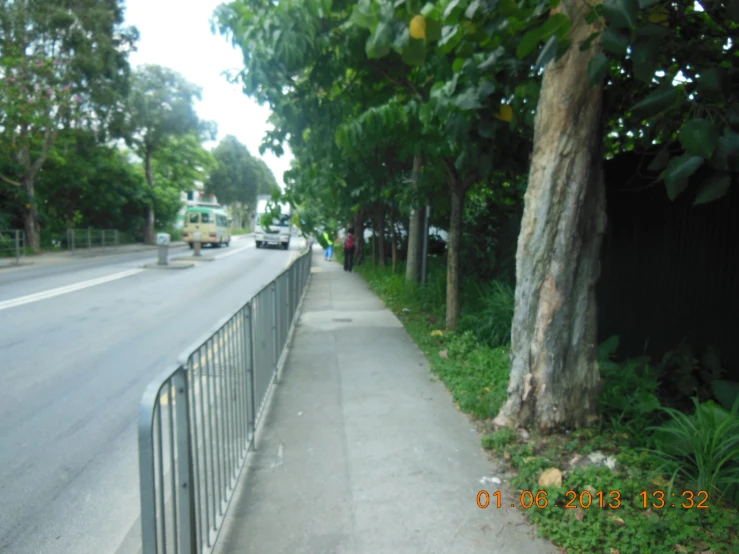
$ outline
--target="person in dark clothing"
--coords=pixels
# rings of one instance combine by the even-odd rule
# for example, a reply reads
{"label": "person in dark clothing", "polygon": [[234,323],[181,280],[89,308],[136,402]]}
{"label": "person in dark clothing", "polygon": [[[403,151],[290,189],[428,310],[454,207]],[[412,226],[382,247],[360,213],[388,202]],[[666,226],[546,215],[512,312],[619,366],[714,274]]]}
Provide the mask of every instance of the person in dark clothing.
{"label": "person in dark clothing", "polygon": [[352,271],[354,258],[355,244],[354,229],[350,227],[348,230],[344,240],[344,270],[350,272]]}

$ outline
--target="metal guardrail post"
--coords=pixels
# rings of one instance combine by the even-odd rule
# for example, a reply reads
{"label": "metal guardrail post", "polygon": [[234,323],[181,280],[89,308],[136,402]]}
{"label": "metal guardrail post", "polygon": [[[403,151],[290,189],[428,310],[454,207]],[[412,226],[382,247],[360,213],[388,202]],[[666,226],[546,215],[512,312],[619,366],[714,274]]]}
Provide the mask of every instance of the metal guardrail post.
{"label": "metal guardrail post", "polygon": [[276,280],[272,282],[271,291],[272,289],[272,327],[274,346],[274,353],[273,374],[275,378],[275,382],[279,382],[277,371],[277,365],[280,353],[279,351],[278,330],[278,317],[277,294],[277,282]]}
{"label": "metal guardrail post", "polygon": [[[170,400],[170,410],[175,410],[177,437],[177,471],[179,480],[176,484],[178,489],[174,494],[177,499],[179,520],[177,526],[179,543],[182,554],[197,554],[197,538],[195,512],[195,485],[193,469],[191,430],[188,383],[185,370],[183,369],[175,374],[173,378],[175,397]],[[179,396],[180,406],[175,405],[176,397]]]}

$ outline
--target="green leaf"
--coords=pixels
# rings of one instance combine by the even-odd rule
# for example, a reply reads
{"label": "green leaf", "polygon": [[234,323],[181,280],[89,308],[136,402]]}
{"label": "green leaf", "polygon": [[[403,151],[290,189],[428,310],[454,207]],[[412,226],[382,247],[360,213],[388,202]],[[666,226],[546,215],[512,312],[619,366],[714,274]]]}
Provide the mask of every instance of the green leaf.
{"label": "green leaf", "polygon": [[498,12],[505,17],[509,17],[518,14],[520,10],[517,3],[513,0],[501,0],[498,4]]}
{"label": "green leaf", "polygon": [[517,47],[516,53],[518,58],[522,59],[527,57],[533,53],[542,39],[540,29],[534,29],[524,34]]}
{"label": "green leaf", "polygon": [[696,80],[698,93],[703,96],[708,100],[713,100],[720,101],[725,99],[729,96],[730,90],[729,78],[726,71],[720,68],[711,68],[701,73]]}
{"label": "green leaf", "polygon": [[430,123],[433,117],[433,106],[429,103],[423,103],[419,109],[419,119],[423,125],[427,125]]}
{"label": "green leaf", "polygon": [[359,6],[355,6],[351,14],[350,18],[350,22],[359,27],[369,29],[376,23],[376,15],[363,12]]}
{"label": "green leaf", "polygon": [[475,110],[481,108],[481,104],[479,100],[477,92],[474,87],[469,87],[455,99],[455,103],[460,109],[465,110]]}
{"label": "green leaf", "polygon": [[368,39],[366,47],[366,52],[369,58],[374,59],[382,58],[390,52],[392,39],[392,27],[389,23],[381,22],[378,25],[374,33]]}
{"label": "green leaf", "polygon": [[638,12],[638,7],[637,0],[609,0],[602,8],[604,14],[614,28],[634,30],[636,27]]}
{"label": "green leaf", "polygon": [[558,43],[557,36],[551,35],[545,44],[538,57],[536,63],[536,70],[544,67],[557,56],[558,48]]}
{"label": "green leaf", "polygon": [[667,109],[676,103],[680,96],[679,90],[675,87],[668,85],[667,87],[659,89],[648,95],[645,99],[633,106],[630,110],[634,116],[643,119],[651,117],[658,114]]}
{"label": "green leaf", "polygon": [[494,137],[495,123],[490,120],[483,120],[479,122],[477,131],[480,136],[484,138],[491,139]]}
{"label": "green leaf", "polygon": [[465,17],[469,19],[473,19],[480,7],[480,0],[474,0],[470,3],[465,12]]}
{"label": "green leaf", "polygon": [[483,71],[486,71],[491,68],[506,51],[504,47],[500,46],[491,53],[486,60],[481,63],[477,68]]}
{"label": "green leaf", "polygon": [[445,25],[442,29],[442,36],[438,44],[439,48],[446,54],[452,51],[458,45],[462,38],[462,34],[460,29],[460,25]]}
{"label": "green leaf", "polygon": [[722,406],[728,410],[732,410],[739,397],[739,382],[736,382],[724,380],[716,380],[711,383],[714,394],[716,398]]}
{"label": "green leaf", "polygon": [[463,58],[456,58],[452,65],[453,73],[457,73],[461,72],[467,60]]}
{"label": "green leaf", "polygon": [[432,18],[439,19],[439,16],[442,15],[434,4],[430,3],[426,3],[422,9],[420,13],[426,18]]}
{"label": "green leaf", "polygon": [[679,137],[680,142],[685,149],[687,153],[707,159],[711,158],[718,145],[720,135],[719,128],[713,123],[705,119],[697,118],[689,121],[685,124],[680,132]]}
{"label": "green leaf", "polygon": [[727,129],[724,135],[720,137],[718,146],[711,159],[710,166],[716,169],[726,171],[739,171],[739,135]]}
{"label": "green leaf", "polygon": [[693,205],[698,205],[712,202],[722,197],[728,192],[731,182],[731,176],[722,172],[714,172],[701,184],[697,193]]}
{"label": "green leaf", "polygon": [[483,103],[496,89],[495,85],[492,81],[488,80],[484,80],[480,85],[477,91],[478,96]]}
{"label": "green leaf", "polygon": [[564,13],[557,13],[549,18],[540,28],[542,40],[544,40],[553,35],[555,35],[560,39],[565,37],[571,28],[571,21]]}
{"label": "green leaf", "polygon": [[408,44],[404,49],[402,55],[402,60],[407,64],[413,66],[420,66],[425,62],[426,56],[426,44],[424,40],[411,38]]}
{"label": "green leaf", "polygon": [[649,172],[650,171],[654,172],[663,170],[669,162],[669,150],[667,147],[663,147],[658,153],[652,161],[647,168]]}
{"label": "green leaf", "polygon": [[591,47],[593,42],[601,35],[601,31],[596,31],[591,34],[586,40],[581,43],[579,47],[580,51],[587,51]]}
{"label": "green leaf", "polygon": [[687,188],[689,177],[703,164],[704,160],[701,156],[693,156],[689,154],[685,154],[671,160],[661,175],[665,182],[669,199],[673,201]]}
{"label": "green leaf", "polygon": [[604,51],[621,56],[624,56],[630,43],[630,38],[622,33],[612,28],[609,28],[604,31],[602,41],[602,47]]}
{"label": "green leaf", "polygon": [[609,60],[606,55],[601,52],[593,57],[589,63],[588,74],[590,85],[593,86],[603,81],[608,73],[610,66]]}
{"label": "green leaf", "polygon": [[443,16],[444,23],[449,24],[454,24],[458,22],[459,18],[459,15],[463,9],[459,6],[460,0],[452,0],[445,10]]}
{"label": "green leaf", "polygon": [[426,40],[434,42],[440,40],[442,34],[442,30],[441,23],[436,19],[430,18],[426,18]]}
{"label": "green leaf", "polygon": [[659,40],[652,37],[643,37],[637,39],[632,49],[632,59],[635,77],[640,80],[648,83],[652,82],[657,67],[660,44]]}
{"label": "green leaf", "polygon": [[643,10],[648,8],[658,3],[661,0],[638,0],[639,8]]}

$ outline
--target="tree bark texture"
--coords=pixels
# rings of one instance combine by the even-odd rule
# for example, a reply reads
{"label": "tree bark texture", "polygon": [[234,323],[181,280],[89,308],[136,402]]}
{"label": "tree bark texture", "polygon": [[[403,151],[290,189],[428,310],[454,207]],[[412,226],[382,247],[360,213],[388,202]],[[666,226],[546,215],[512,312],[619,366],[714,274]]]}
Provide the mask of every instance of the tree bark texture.
{"label": "tree bark texture", "polygon": [[460,254],[464,207],[465,189],[458,181],[450,185],[451,193],[451,205],[450,224],[447,248],[447,272],[446,295],[446,329],[450,331],[456,329],[461,312],[460,285]]}
{"label": "tree bark texture", "polygon": [[25,175],[22,182],[23,188],[26,194],[27,204],[24,213],[25,246],[36,252],[40,251],[40,229],[38,221],[38,215],[36,203],[34,180],[31,175]]}
{"label": "tree bark texture", "polygon": [[386,267],[386,260],[387,256],[386,247],[386,205],[380,201],[377,206],[377,214],[376,218],[377,222],[378,236],[379,265],[382,267]]}
{"label": "tree bark texture", "polygon": [[578,45],[598,29],[584,21],[589,9],[581,0],[562,0],[561,9],[572,21],[572,45],[563,57],[549,64],[544,75],[535,123],[534,147],[516,256],[515,313],[512,324],[512,361],[507,400],[495,420],[497,426],[535,428],[544,433],[591,424],[596,418],[600,376],[597,361],[597,343],[595,287],[599,274],[599,253],[605,226],[605,193],[602,175],[603,136],[601,123],[602,84],[590,87],[588,77],[588,64],[600,48],[598,43],[582,53]]}
{"label": "tree bark texture", "polygon": [[148,151],[145,155],[145,175],[152,194],[152,199],[147,207],[144,239],[145,243],[152,244],[155,242],[154,231],[155,220],[154,207],[154,187],[155,185],[152,167],[152,154]]}
{"label": "tree bark texture", "polygon": [[355,240],[355,248],[354,265],[360,265],[363,259],[365,246],[364,237],[364,217],[362,211],[358,210],[354,217]]}
{"label": "tree bark texture", "polygon": [[390,227],[391,235],[390,233],[391,246],[392,268],[392,272],[395,273],[397,268],[398,249],[397,246],[397,237],[395,225],[395,207],[392,207],[390,211]]}
{"label": "tree bark texture", "polygon": [[[408,233],[407,263],[406,268],[406,281],[415,283],[419,281],[420,273],[420,262],[421,248],[422,244],[420,240],[422,231],[422,211],[413,207],[411,210]],[[421,171],[422,161],[420,156],[415,156],[413,162],[413,170],[412,179],[415,184],[418,180]]]}

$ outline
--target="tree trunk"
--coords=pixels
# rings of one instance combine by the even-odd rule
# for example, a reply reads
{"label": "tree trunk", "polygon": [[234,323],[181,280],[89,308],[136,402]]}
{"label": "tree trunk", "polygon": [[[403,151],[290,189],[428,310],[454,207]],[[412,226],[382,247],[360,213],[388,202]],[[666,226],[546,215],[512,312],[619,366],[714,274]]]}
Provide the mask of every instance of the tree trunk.
{"label": "tree trunk", "polygon": [[155,242],[154,231],[155,218],[154,207],[154,177],[151,163],[152,153],[147,151],[145,155],[145,173],[148,185],[149,185],[152,193],[152,198],[149,205],[147,206],[146,219],[146,224],[144,234],[144,241],[148,244],[152,244]]}
{"label": "tree trunk", "polygon": [[379,235],[378,239],[379,265],[385,268],[387,255],[386,248],[386,224],[386,207],[383,202],[379,202],[377,209],[377,224]]}
{"label": "tree trunk", "polygon": [[461,245],[461,239],[463,220],[464,200],[466,193],[466,187],[456,179],[450,184],[451,194],[451,211],[447,250],[447,278],[446,301],[446,330],[455,330],[461,313],[459,257]]}
{"label": "tree trunk", "polygon": [[392,268],[393,275],[396,272],[397,266],[398,251],[397,246],[397,240],[395,224],[395,209],[396,208],[392,207],[390,212],[391,244]]}
{"label": "tree trunk", "polygon": [[364,240],[364,222],[362,210],[358,210],[355,216],[354,222],[355,236],[355,248],[354,265],[361,265],[363,259],[365,243]]}
{"label": "tree trunk", "polygon": [[40,229],[38,221],[38,216],[35,193],[34,178],[26,173],[23,178],[22,184],[26,195],[27,203],[24,214],[25,245],[35,252],[40,252]]}
{"label": "tree trunk", "polygon": [[[412,207],[410,217],[408,232],[407,264],[406,267],[406,281],[417,283],[420,276],[419,268],[421,251],[421,244],[420,240],[422,232],[422,211]],[[415,156],[413,162],[413,171],[412,180],[417,184],[421,169],[422,161],[420,156]]]}
{"label": "tree trunk", "polygon": [[589,87],[588,64],[597,52],[598,44],[583,52],[576,46],[598,29],[584,20],[589,10],[581,0],[563,0],[562,11],[572,19],[572,46],[562,58],[549,64],[544,75],[535,123],[534,147],[516,258],[515,313],[512,324],[512,361],[507,400],[495,420],[496,425],[511,427],[534,427],[544,433],[591,424],[596,420],[599,376],[596,353],[597,343],[595,287],[599,273],[599,251],[605,227],[605,194],[602,176],[602,132],[601,121],[602,85]]}

